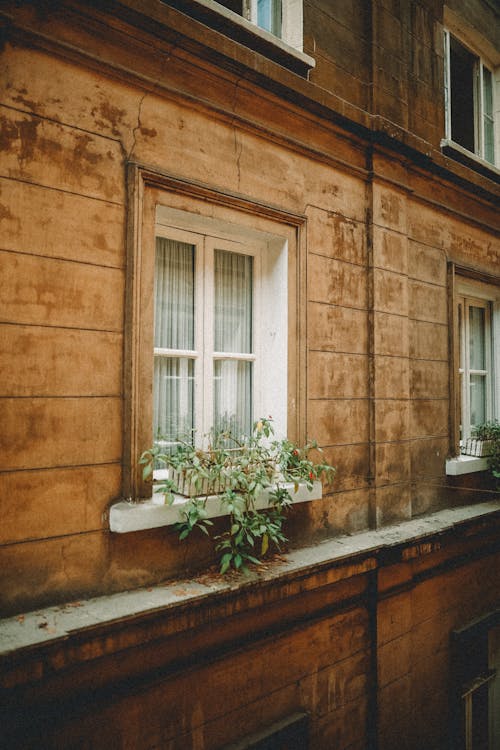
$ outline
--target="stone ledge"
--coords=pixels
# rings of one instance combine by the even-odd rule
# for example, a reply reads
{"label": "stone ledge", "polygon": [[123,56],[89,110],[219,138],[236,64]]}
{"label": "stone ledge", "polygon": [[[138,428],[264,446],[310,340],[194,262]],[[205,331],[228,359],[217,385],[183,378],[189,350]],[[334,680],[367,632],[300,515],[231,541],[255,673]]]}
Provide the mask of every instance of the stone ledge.
{"label": "stone ledge", "polygon": [[230,598],[234,599],[244,595],[245,600],[236,608],[240,612],[255,605],[251,595],[266,589],[266,603],[308,590],[312,585],[307,579],[313,575],[318,576],[313,587],[320,588],[353,576],[366,573],[383,563],[385,553],[390,552],[393,561],[396,553],[401,561],[428,554],[432,549],[432,537],[448,534],[463,528],[470,540],[475,527],[484,528],[484,524],[500,518],[500,499],[436,512],[431,515],[373,531],[362,532],[352,536],[344,536],[322,542],[313,546],[290,551],[279,560],[245,576],[206,576],[202,574],[188,580],[167,582],[157,586],[41,609],[0,621],[0,663],[31,654],[40,649],[75,638],[79,640],[105,635],[108,629],[152,615],[166,614],[177,609],[194,608]]}

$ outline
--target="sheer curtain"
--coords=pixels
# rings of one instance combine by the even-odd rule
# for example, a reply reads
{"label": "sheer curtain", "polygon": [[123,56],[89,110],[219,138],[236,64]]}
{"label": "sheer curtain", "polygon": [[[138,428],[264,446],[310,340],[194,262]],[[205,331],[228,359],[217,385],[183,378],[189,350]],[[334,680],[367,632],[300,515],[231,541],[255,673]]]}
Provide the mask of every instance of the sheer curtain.
{"label": "sheer curtain", "polygon": [[161,439],[167,442],[173,442],[180,438],[190,439],[194,425],[194,359],[184,356],[175,356],[175,350],[194,350],[194,260],[195,250],[194,245],[162,238],[156,238],[155,278],[154,379],[154,439]]}
{"label": "sheer curtain", "polygon": [[469,364],[471,372],[470,377],[470,420],[471,426],[478,425],[485,421],[486,417],[486,369],[485,308],[470,305],[469,310],[469,340],[470,362]]}
{"label": "sheer curtain", "polygon": [[[214,257],[214,349],[217,354],[214,360],[214,430],[229,429],[237,435],[249,434],[252,426],[252,387],[253,365],[251,357],[245,358],[240,355],[252,355],[252,319],[253,257],[216,249]],[[218,356],[222,353],[232,354],[231,359]]]}

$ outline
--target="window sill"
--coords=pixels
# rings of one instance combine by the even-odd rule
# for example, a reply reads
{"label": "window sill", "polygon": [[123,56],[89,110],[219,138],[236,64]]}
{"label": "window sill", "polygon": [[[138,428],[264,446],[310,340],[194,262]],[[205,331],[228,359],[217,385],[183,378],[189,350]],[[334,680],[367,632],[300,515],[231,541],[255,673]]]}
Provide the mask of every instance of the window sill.
{"label": "window sill", "polygon": [[[172,525],[182,520],[182,511],[190,499],[176,494],[173,505],[165,505],[162,494],[154,494],[150,500],[136,502],[123,500],[111,506],[109,515],[110,531],[117,533],[126,533]],[[322,482],[316,481],[310,491],[304,483],[300,483],[296,492],[292,483],[287,483],[283,485],[289,490],[293,504],[321,499],[322,495]],[[213,518],[228,515],[218,495],[212,495],[207,498],[206,509],[209,518]],[[269,507],[269,497],[271,488],[265,490],[258,496],[255,506],[259,510]]]}
{"label": "window sill", "polygon": [[461,455],[446,461],[446,475],[451,476],[458,476],[475,472],[486,471],[488,467],[487,457],[480,457]]}
{"label": "window sill", "polygon": [[448,156],[488,178],[500,184],[500,170],[494,165],[490,163],[451,140],[447,139],[443,139],[440,144],[443,155]]}

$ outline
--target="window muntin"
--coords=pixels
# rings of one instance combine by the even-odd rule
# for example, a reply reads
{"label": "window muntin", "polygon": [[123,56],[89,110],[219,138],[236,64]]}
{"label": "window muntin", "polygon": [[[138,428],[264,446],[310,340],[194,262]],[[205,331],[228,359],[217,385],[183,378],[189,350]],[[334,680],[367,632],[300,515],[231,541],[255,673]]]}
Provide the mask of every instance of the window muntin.
{"label": "window muntin", "polygon": [[255,392],[258,339],[256,319],[259,309],[260,248],[252,243],[236,242],[161,226],[156,240],[153,438],[167,445],[174,445],[179,439],[191,440],[194,431],[199,442],[213,429],[219,430],[230,428],[238,434],[249,434],[255,414]]}
{"label": "window muntin", "polygon": [[470,50],[449,32],[445,30],[445,90],[446,138],[456,144],[494,165],[495,161],[494,83],[494,78],[490,69],[479,56]]}

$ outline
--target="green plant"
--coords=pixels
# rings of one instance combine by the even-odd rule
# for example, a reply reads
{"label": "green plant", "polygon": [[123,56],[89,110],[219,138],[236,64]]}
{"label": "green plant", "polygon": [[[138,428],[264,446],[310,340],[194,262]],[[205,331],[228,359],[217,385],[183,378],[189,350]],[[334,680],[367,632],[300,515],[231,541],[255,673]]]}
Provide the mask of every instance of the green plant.
{"label": "green plant", "polygon": [[[153,482],[154,468],[169,468],[169,478],[155,485],[155,491],[164,494],[166,504],[172,504],[176,493],[196,495],[183,505],[182,521],[176,524],[180,539],[185,539],[195,528],[212,537],[212,523],[207,514],[206,503],[209,496],[217,494],[227,514],[228,524],[226,530],[213,537],[216,549],[220,557],[220,569],[223,574],[230,568],[245,570],[248,562],[258,564],[270,549],[279,549],[286,540],[283,527],[287,512],[293,501],[287,485],[293,484],[296,491],[301,482],[311,489],[315,480],[331,480],[335,472],[334,468],[322,460],[322,451],[314,440],[300,448],[288,440],[275,440],[271,417],[254,423],[252,435],[238,440],[229,430],[210,436],[208,447],[204,451],[187,442],[179,441],[176,449],[165,453],[160,441],[141,455],[140,462],[143,467],[143,479]],[[269,507],[262,511],[256,507],[256,499],[263,490],[269,491]],[[311,452],[315,452],[316,462],[310,456]]]}
{"label": "green plant", "polygon": [[487,458],[488,463],[488,467],[494,477],[500,480],[500,422],[495,419],[476,426],[473,430],[473,437],[479,440],[487,441],[491,441],[491,445],[490,452]]}

